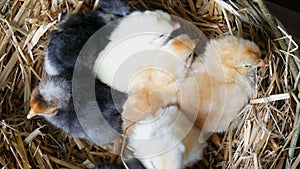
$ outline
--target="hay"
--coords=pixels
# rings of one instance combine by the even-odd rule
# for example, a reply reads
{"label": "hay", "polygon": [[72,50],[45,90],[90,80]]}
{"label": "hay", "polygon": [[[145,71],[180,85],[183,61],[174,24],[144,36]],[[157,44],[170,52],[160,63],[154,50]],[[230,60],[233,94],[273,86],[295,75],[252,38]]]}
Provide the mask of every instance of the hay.
{"label": "hay", "polygon": [[[242,122],[236,130],[231,129],[227,132],[222,134],[214,134],[209,140],[209,145],[205,150],[203,160],[191,168],[289,168],[296,169],[300,162],[299,143],[299,119],[300,103],[299,98],[300,82],[300,63],[297,43],[280,22],[270,14],[261,0],[230,1],[216,0],[146,0],[131,0],[130,4],[132,8],[141,10],[150,9],[163,9],[174,15],[179,16],[189,21],[198,27],[209,37],[215,37],[221,34],[235,34],[255,41],[260,47],[269,62],[269,66],[258,70],[257,77],[257,99],[252,100],[250,105],[245,108],[241,113]],[[87,12],[93,8],[94,2],[87,0],[83,2],[78,0],[2,0],[0,4],[0,42],[0,116],[1,120],[0,149],[0,166],[4,168],[62,168],[82,168],[96,164],[117,162],[117,157],[105,151],[99,147],[90,145],[80,140],[72,138],[48,124],[41,118],[33,120],[26,120],[26,114],[29,110],[29,99],[32,89],[44,75],[43,68],[43,60],[47,46],[47,40],[50,31],[56,29],[62,15],[66,13],[74,13],[80,10]]]}

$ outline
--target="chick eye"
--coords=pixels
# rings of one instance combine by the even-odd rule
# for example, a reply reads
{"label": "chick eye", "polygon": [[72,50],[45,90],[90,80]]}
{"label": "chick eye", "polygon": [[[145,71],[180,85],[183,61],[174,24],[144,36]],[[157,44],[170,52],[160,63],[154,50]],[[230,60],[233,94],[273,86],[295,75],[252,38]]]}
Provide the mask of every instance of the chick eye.
{"label": "chick eye", "polygon": [[164,37],[164,34],[162,34],[159,36],[160,38]]}
{"label": "chick eye", "polygon": [[249,64],[245,64],[244,67],[249,68],[252,66]]}

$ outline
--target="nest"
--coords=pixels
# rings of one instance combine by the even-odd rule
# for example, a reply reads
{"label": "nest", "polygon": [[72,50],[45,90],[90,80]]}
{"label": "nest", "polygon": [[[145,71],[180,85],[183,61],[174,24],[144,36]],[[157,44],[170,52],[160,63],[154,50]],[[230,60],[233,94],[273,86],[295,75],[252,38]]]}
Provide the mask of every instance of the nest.
{"label": "nest", "polygon": [[[277,19],[271,15],[262,0],[239,0],[235,1],[219,0],[141,0],[133,1],[129,2],[132,9],[145,10],[163,9],[173,15],[178,16],[194,24],[210,38],[225,34],[231,34],[241,36],[250,39],[258,44],[269,63],[268,67],[260,68],[257,73],[257,88],[256,99],[251,100],[250,104],[240,113],[242,121],[237,129],[230,128],[226,133],[213,134],[208,141],[209,146],[205,149],[203,160],[190,168],[196,169],[205,168],[297,168],[300,162],[299,143],[298,139],[299,135],[300,87],[299,78],[300,60],[299,62],[298,46],[291,35]],[[41,118],[33,120],[27,120],[26,115],[29,110],[29,99],[32,90],[44,75],[43,68],[43,61],[47,47],[47,41],[49,33],[56,28],[61,16],[67,13],[75,13],[80,10],[87,12],[91,11],[97,1],[61,0],[2,0],[0,4],[0,17],[1,21],[0,36],[0,115],[1,119],[0,124],[0,166],[4,168],[73,168],[91,168],[93,164],[114,163],[118,162],[118,156],[107,152],[98,146],[91,145],[83,141],[71,137],[50,125]]]}

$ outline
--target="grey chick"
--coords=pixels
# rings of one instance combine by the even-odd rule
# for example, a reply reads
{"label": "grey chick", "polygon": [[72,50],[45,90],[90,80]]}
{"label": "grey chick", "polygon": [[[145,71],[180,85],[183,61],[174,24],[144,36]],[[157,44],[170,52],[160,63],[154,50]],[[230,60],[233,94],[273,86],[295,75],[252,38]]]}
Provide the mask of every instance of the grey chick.
{"label": "grey chick", "polygon": [[[55,126],[60,129],[76,137],[85,139],[92,143],[94,143],[87,134],[81,125],[78,118],[74,108],[73,100],[72,95],[72,82],[70,78],[72,75],[65,73],[64,75],[54,76],[49,76],[43,79],[37,87],[33,90],[30,101],[30,105],[31,109],[27,116],[28,119],[38,115],[44,117],[47,121]],[[112,128],[121,133],[121,127],[122,121],[120,112],[125,101],[128,95],[115,91],[111,91],[111,88],[106,85],[97,79],[95,82],[95,90],[96,100],[103,117],[108,123]],[[118,102],[114,102],[112,96],[112,92],[119,100]]]}

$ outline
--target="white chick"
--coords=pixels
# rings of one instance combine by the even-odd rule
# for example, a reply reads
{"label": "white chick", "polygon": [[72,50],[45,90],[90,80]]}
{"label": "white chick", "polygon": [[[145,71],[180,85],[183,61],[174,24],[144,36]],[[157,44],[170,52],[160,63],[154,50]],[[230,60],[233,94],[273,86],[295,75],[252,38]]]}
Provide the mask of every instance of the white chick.
{"label": "white chick", "polygon": [[[128,88],[131,77],[139,70],[143,68],[152,66],[152,61],[148,62],[149,57],[140,57],[137,61],[135,55],[141,56],[143,52],[147,51],[151,53],[154,50],[162,46],[173,31],[179,28],[179,24],[172,21],[170,15],[157,9],[156,11],[134,12],[120,20],[120,22],[110,36],[110,42],[98,56],[95,62],[94,71],[96,75],[99,79],[113,88],[123,92],[128,92]],[[132,56],[135,59],[131,59]]]}
{"label": "white chick", "polygon": [[193,128],[193,123],[189,120],[180,112],[176,106],[170,106],[164,109],[159,109],[156,114],[150,115],[144,119],[138,122],[134,127],[131,134],[128,135],[128,146],[132,148],[134,152],[135,157],[139,159],[147,169],[180,169],[193,164],[202,158],[202,151],[206,144],[204,139],[202,142],[198,142],[200,130],[194,127]]}

